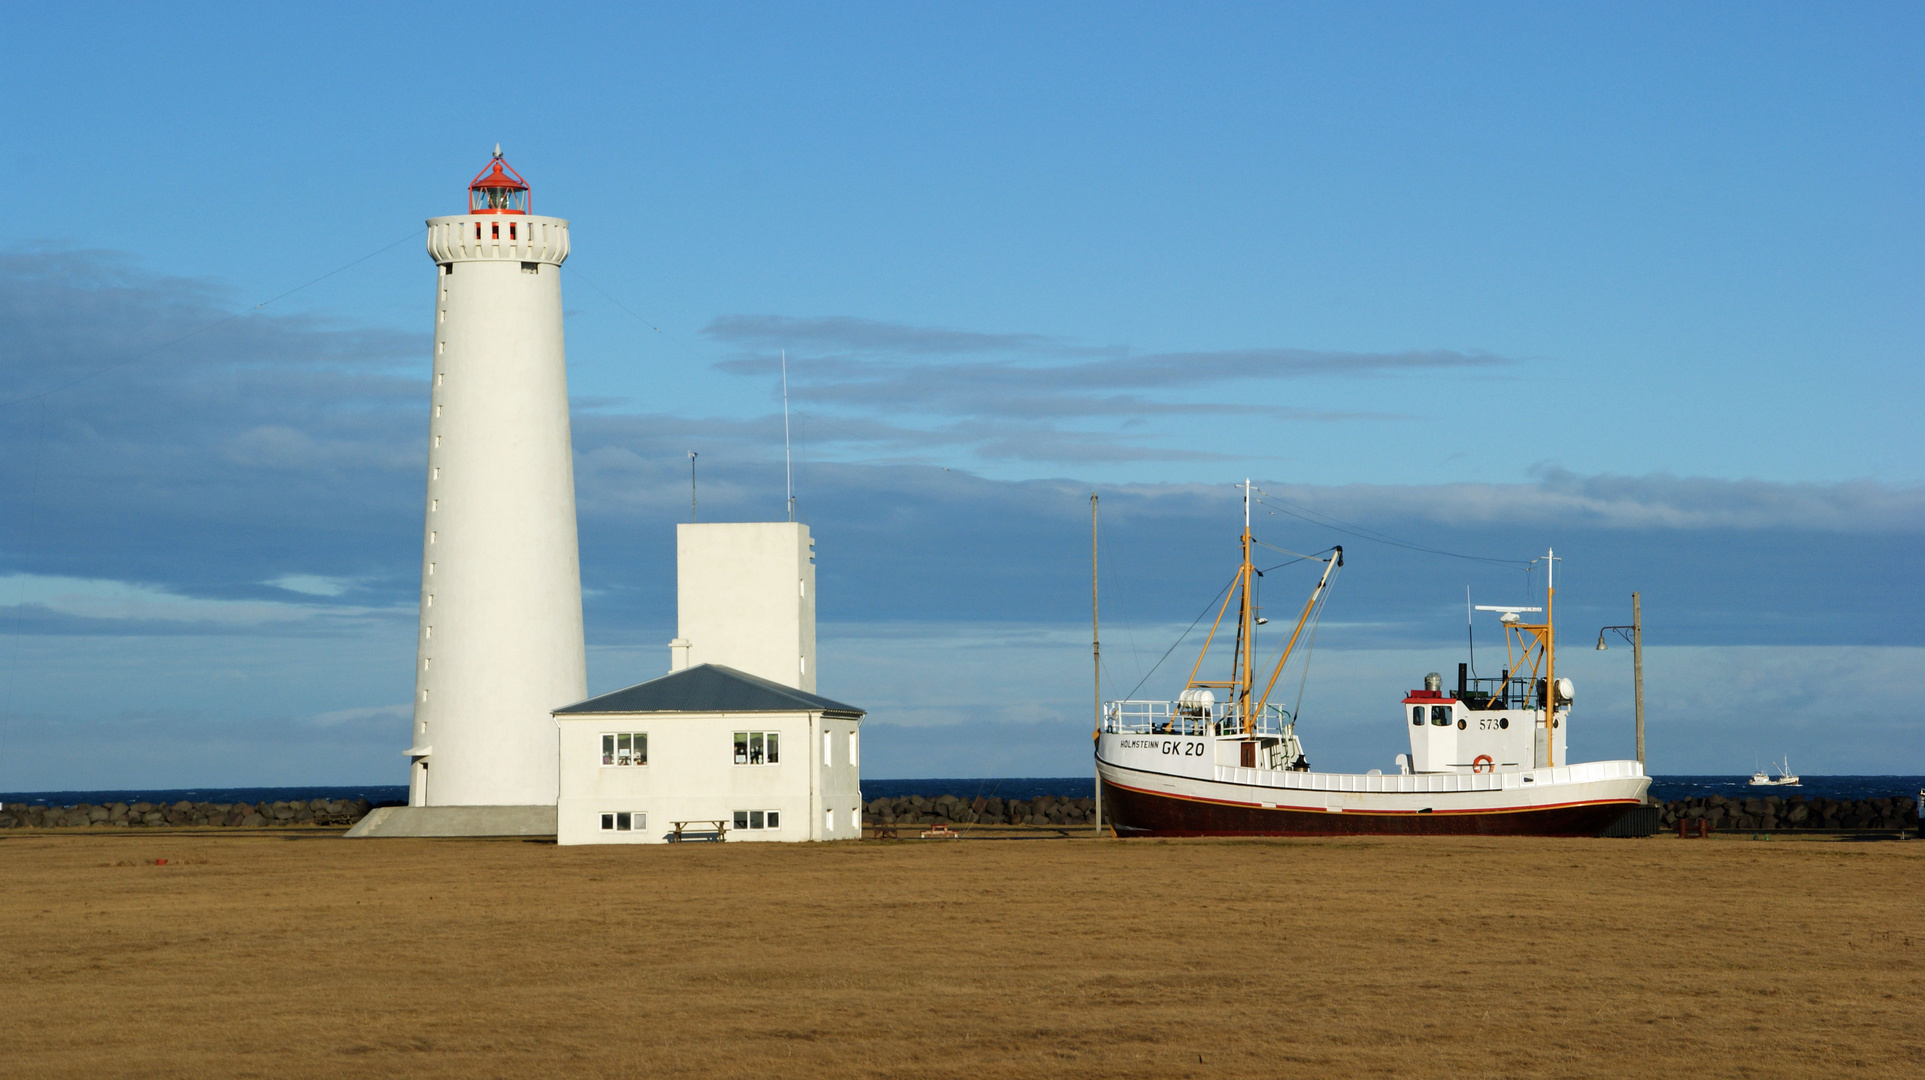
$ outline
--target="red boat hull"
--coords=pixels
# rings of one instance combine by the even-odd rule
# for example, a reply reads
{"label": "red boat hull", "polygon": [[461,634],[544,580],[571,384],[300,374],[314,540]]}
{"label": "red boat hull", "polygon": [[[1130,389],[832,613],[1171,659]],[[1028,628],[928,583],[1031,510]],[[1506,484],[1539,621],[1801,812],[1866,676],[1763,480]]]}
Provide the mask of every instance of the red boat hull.
{"label": "red boat hull", "polygon": [[1119,786],[1105,779],[1101,788],[1103,818],[1122,836],[1276,836],[1449,835],[1595,837],[1640,803],[1635,800],[1612,800],[1498,811],[1487,810],[1421,813],[1334,812],[1262,807],[1185,798]]}

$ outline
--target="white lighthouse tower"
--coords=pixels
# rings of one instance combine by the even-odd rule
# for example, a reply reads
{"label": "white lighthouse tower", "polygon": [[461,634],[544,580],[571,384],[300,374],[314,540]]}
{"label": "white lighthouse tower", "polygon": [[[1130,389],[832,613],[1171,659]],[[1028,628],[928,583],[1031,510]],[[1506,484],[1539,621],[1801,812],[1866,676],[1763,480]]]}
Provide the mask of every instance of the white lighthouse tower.
{"label": "white lighthouse tower", "polygon": [[[557,795],[557,745],[552,709],[586,698],[585,659],[559,268],[569,253],[568,221],[531,214],[530,190],[497,149],[491,163],[470,184],[468,214],[428,219],[427,250],[437,266],[433,370],[410,788],[410,812],[394,816],[381,834],[551,832]],[[422,813],[411,808],[476,808]]]}

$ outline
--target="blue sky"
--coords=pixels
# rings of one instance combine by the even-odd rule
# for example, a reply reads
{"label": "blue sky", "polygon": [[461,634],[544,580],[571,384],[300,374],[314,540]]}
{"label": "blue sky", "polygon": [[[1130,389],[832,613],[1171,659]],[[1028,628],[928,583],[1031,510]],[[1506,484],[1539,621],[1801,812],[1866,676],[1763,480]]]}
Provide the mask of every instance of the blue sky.
{"label": "blue sky", "polygon": [[[593,690],[657,674],[673,624],[671,527],[686,511],[686,450],[699,450],[711,513],[751,520],[781,513],[779,353],[790,358],[801,505],[823,552],[824,690],[875,708],[872,773],[1080,772],[1087,493],[1103,492],[1119,633],[1113,680],[1131,684],[1227,575],[1244,475],[1271,493],[1258,529],[1286,548],[1350,547],[1323,639],[1329,765],[1383,765],[1402,731],[1373,717],[1416,675],[1460,660],[1461,601],[1523,591],[1519,572],[1372,543],[1364,532],[1505,560],[1566,554],[1568,639],[1587,639],[1642,590],[1651,625],[1657,771],[1737,771],[1787,751],[1809,772],[1925,771],[1925,726],[1903,720],[1920,661],[1925,243],[1925,17],[1915,5],[1096,6],[574,8],[478,27],[469,8],[50,7],[14,14],[25,50],[0,76],[16,116],[6,152],[14,216],[0,270],[0,626],[5,642],[0,788],[400,779],[411,666],[431,270],[416,234],[424,217],[452,212],[496,141],[533,184],[536,209],[574,222],[565,290]],[[1625,663],[1593,654],[1599,732],[1623,727]],[[202,329],[354,262],[256,312]]]}

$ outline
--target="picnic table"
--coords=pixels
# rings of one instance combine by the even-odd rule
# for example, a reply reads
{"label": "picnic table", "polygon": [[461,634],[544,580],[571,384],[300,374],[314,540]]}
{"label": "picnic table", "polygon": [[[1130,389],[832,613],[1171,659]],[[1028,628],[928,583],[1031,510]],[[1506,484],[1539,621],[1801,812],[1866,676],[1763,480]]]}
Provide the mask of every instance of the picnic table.
{"label": "picnic table", "polygon": [[[687,821],[671,821],[672,830],[667,839],[670,843],[689,842],[723,842],[728,828],[727,819],[713,819],[703,820],[698,819]],[[693,826],[706,826],[706,828],[693,828]]]}

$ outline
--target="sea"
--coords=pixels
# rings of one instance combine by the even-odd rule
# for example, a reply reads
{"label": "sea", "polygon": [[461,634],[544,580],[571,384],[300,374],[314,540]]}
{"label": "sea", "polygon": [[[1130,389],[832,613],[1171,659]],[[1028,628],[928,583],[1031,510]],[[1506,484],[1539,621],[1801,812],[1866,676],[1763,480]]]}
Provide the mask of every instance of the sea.
{"label": "sea", "polygon": [[[376,806],[406,804],[406,785],[354,785],[168,789],[117,789],[27,792],[0,792],[0,802],[63,806],[80,804],[205,802],[229,804],[321,799],[336,800],[366,799]],[[1917,798],[1925,788],[1925,776],[1891,775],[1803,776],[1800,787],[1750,788],[1748,775],[1655,775],[1650,794],[1663,801],[1720,795],[1727,796],[1801,795],[1806,798],[1857,799],[1902,796]],[[1091,776],[1044,778],[944,778],[863,780],[861,788],[864,799],[951,795],[966,798],[986,796],[1026,800],[1045,795],[1064,798],[1091,797],[1094,791]]]}

